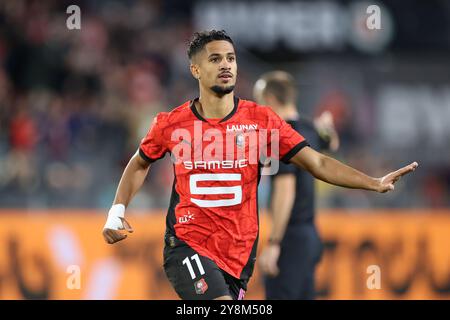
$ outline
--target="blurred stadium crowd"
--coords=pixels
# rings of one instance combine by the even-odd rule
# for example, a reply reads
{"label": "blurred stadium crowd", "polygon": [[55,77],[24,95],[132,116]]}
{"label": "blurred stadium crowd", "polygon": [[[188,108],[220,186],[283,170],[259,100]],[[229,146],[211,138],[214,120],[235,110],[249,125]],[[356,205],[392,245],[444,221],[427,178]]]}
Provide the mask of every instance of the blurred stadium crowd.
{"label": "blurred stadium crowd", "polygon": [[[15,0],[0,2],[0,207],[42,208],[53,207],[108,207],[113,199],[116,187],[124,167],[148,129],[155,113],[168,110],[197,95],[197,83],[190,77],[185,45],[195,28],[191,20],[189,3],[179,1],[77,1],[82,13],[82,30],[68,30],[66,25],[68,1],[35,1]],[[441,207],[450,205],[450,167],[448,161],[434,165],[423,164],[415,177],[408,178],[398,192],[388,196],[383,196],[319,185],[319,204],[324,207]],[[362,136],[358,128],[371,127],[371,114],[362,114],[352,120],[348,98],[343,91],[331,90],[306,108],[310,117],[324,110],[334,110],[343,147],[336,157],[368,173],[376,175],[417,159],[414,152],[402,153],[402,162],[395,160],[400,157],[384,153],[367,134]],[[133,202],[133,206],[144,208],[167,206],[172,182],[172,167],[167,159],[155,164],[141,192]],[[238,82],[237,95],[251,100],[252,83],[262,72],[281,65],[266,63],[262,67],[253,65],[250,52],[242,52]],[[263,180],[261,192],[267,193],[267,184]]]}

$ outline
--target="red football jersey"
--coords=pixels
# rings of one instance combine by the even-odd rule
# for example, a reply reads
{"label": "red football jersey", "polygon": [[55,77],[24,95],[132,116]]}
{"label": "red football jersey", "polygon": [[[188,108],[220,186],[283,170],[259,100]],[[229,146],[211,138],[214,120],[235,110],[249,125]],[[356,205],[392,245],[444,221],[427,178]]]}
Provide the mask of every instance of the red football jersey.
{"label": "red football jersey", "polygon": [[139,152],[142,157],[150,162],[161,159],[168,151],[174,164],[175,177],[170,206],[167,217],[167,232],[184,241],[201,255],[210,258],[224,271],[237,278],[249,278],[252,274],[255,260],[258,235],[258,213],[257,192],[262,166],[260,162],[267,156],[276,157],[286,162],[307,144],[303,137],[268,107],[261,106],[253,102],[235,98],[233,111],[223,119],[204,119],[198,112],[194,104],[194,100],[186,102],[168,113],[164,112],[158,114],[145,138],[141,142]]}

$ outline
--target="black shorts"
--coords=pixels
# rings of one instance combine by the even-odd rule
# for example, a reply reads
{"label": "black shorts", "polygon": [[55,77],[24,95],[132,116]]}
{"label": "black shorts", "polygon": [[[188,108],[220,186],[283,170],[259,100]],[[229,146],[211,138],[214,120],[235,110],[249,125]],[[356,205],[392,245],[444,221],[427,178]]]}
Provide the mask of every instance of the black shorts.
{"label": "black shorts", "polygon": [[186,243],[171,235],[166,234],[165,238],[164,257],[164,270],[171,284],[180,298],[184,300],[211,300],[223,296],[230,296],[235,300],[242,300],[248,285],[246,280],[237,279],[220,269],[215,262],[208,258],[200,255]]}

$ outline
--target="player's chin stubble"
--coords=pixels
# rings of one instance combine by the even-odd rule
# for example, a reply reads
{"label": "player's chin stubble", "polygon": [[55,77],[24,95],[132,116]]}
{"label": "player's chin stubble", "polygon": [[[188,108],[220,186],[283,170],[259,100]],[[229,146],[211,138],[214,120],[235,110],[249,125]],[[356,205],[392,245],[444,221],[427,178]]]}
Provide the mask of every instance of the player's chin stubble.
{"label": "player's chin stubble", "polygon": [[220,96],[222,96],[231,93],[234,89],[235,85],[223,87],[218,85],[215,85],[210,88],[214,93],[215,93]]}

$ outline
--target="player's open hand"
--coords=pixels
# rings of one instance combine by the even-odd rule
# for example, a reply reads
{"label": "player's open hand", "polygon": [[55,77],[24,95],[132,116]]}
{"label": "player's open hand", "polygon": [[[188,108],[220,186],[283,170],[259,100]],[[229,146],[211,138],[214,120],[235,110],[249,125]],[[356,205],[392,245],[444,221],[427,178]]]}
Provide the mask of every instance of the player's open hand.
{"label": "player's open hand", "polygon": [[114,218],[118,220],[113,222],[115,223],[114,224],[107,227],[105,226],[103,230],[103,236],[105,240],[108,244],[112,244],[127,238],[127,234],[123,233],[123,231],[130,233],[134,231],[131,226],[125,218],[120,217],[116,217]]}
{"label": "player's open hand", "polygon": [[394,184],[403,176],[409,173],[414,171],[418,166],[418,162],[414,162],[396,171],[390,173],[381,178],[379,178],[379,186],[377,189],[378,192],[383,193],[394,190]]}
{"label": "player's open hand", "polygon": [[264,248],[259,258],[259,264],[262,272],[267,275],[273,277],[277,276],[279,272],[278,263],[278,261],[280,253],[280,246],[276,244],[268,244],[268,246]]}

